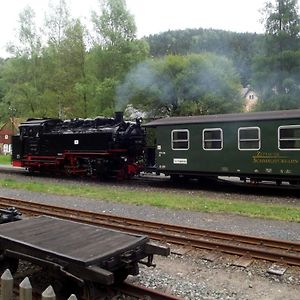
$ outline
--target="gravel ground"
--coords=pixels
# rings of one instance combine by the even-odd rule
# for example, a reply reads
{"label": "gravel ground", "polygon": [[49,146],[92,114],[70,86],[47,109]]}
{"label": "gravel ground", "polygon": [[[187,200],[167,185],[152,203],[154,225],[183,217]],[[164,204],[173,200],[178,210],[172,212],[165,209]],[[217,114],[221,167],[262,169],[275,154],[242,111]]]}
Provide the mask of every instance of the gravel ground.
{"label": "gravel ground", "polygon": [[300,268],[291,268],[282,276],[269,275],[266,271],[270,265],[270,262],[259,261],[255,261],[250,267],[242,268],[232,266],[233,257],[229,256],[223,257],[212,263],[201,259],[202,255],[201,251],[199,252],[192,252],[183,256],[173,255],[168,258],[156,258],[157,267],[152,270],[141,269],[140,274],[135,278],[130,279],[134,282],[141,283],[152,288],[158,288],[166,292],[174,294],[184,299],[197,300],[261,300],[299,300],[300,292]]}
{"label": "gravel ground", "polygon": [[[232,300],[261,299],[269,300],[274,299],[300,299],[300,269],[295,267],[289,267],[286,273],[282,276],[270,275],[267,271],[272,263],[260,261],[256,261],[246,269],[231,266],[233,258],[228,255],[221,257],[214,262],[208,262],[202,259],[203,251],[191,251],[183,255],[172,254],[169,258],[156,257],[157,268],[149,269],[142,266],[140,275],[136,277],[130,277],[129,280],[140,282],[149,287],[155,287],[167,292],[171,292],[185,299],[197,299],[215,300],[228,299]],[[300,223],[273,221],[226,214],[216,214],[164,209],[140,205],[136,206],[76,197],[66,197],[15,190],[1,188],[0,196],[13,197],[35,202],[48,203],[63,206],[137,218],[142,218],[159,222],[172,223],[215,230],[219,230],[251,235],[294,240],[300,241]],[[300,206],[298,198],[293,199],[289,198],[289,204]],[[261,198],[261,201],[281,201],[274,197],[270,198]],[[49,179],[34,177],[35,181],[40,180],[46,183]],[[0,177],[14,177],[19,175],[0,174]],[[146,193],[150,188],[139,187],[142,193]],[[120,187],[120,185],[109,184],[112,189]],[[95,184],[82,181],[77,184]],[[25,180],[31,180],[30,176],[25,176]],[[228,198],[238,196],[227,194]],[[254,198],[259,201],[257,194]],[[201,193],[204,191],[192,191]],[[62,179],[51,179],[60,181]]]}

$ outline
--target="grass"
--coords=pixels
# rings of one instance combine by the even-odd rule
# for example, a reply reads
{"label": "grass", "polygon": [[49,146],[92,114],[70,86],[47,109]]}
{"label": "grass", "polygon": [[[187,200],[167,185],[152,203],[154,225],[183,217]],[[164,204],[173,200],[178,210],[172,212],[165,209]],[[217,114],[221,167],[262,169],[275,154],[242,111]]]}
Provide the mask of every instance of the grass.
{"label": "grass", "polygon": [[154,191],[134,190],[124,189],[122,186],[118,187],[92,186],[88,185],[56,183],[54,184],[47,183],[47,185],[34,181],[29,182],[25,181],[19,181],[12,179],[0,179],[0,187],[4,187],[14,189],[21,189],[35,192],[46,193],[65,196],[72,196],[90,198],[96,199],[136,205],[146,205],[183,210],[218,213],[228,213],[261,218],[287,221],[300,222],[300,207],[277,204],[271,204],[243,201],[231,201],[224,199],[213,199],[202,197],[198,195],[193,195],[181,193]]}
{"label": "grass", "polygon": [[0,155],[0,164],[4,164],[7,165],[11,164],[11,155]]}

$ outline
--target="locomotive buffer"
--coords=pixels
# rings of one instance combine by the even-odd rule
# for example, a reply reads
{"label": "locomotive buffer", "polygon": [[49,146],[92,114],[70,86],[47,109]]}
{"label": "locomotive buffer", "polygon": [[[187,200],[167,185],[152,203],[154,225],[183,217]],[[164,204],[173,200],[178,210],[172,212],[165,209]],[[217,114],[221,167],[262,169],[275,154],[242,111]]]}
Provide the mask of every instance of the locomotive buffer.
{"label": "locomotive buffer", "polygon": [[148,266],[153,266],[152,262],[154,254],[166,256],[169,255],[170,249],[152,244],[147,236],[130,234],[100,227],[67,220],[46,216],[40,216],[3,224],[0,225],[0,269],[4,267],[10,267],[16,272],[18,259],[26,260],[41,266],[50,268],[55,271],[67,276],[80,284],[84,284],[84,281],[88,281],[97,282],[105,285],[109,285],[123,281],[129,274],[136,275],[139,273],[138,263],[146,264]]}

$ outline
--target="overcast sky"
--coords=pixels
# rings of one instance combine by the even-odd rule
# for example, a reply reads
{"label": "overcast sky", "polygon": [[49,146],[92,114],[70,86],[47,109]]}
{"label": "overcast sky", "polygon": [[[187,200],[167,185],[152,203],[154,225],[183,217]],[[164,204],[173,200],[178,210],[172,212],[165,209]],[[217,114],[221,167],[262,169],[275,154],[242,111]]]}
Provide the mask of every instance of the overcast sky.
{"label": "overcast sky", "polygon": [[[265,0],[126,0],[127,6],[130,12],[134,15],[138,31],[138,37],[174,29],[199,28],[207,28],[220,29],[239,32],[254,32],[261,33],[265,30],[260,22],[261,15],[258,10],[264,6]],[[18,17],[20,12],[28,5],[33,8],[39,20],[44,20],[44,16],[48,7],[49,0],[9,0],[4,2],[0,11],[0,57],[6,57],[5,48],[7,43],[15,39],[15,33],[18,26]],[[90,20],[91,10],[99,11],[98,0],[66,0],[73,17],[80,17],[87,22]],[[52,0],[56,4],[59,0]]]}

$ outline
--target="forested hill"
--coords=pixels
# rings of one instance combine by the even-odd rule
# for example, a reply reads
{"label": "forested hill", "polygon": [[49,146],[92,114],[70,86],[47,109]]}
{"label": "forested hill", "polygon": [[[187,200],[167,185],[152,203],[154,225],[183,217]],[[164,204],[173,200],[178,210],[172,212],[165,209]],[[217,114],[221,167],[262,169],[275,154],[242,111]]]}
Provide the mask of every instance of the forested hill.
{"label": "forested hill", "polygon": [[156,57],[171,54],[179,54],[184,55],[192,53],[211,52],[225,56],[232,60],[241,77],[242,83],[244,85],[249,84],[251,77],[251,67],[253,58],[262,52],[264,48],[263,46],[264,38],[263,34],[249,33],[240,33],[211,29],[203,29],[191,29],[171,31],[164,32],[159,34],[151,35],[146,39],[150,47],[150,55]]}

